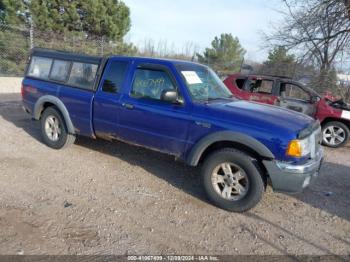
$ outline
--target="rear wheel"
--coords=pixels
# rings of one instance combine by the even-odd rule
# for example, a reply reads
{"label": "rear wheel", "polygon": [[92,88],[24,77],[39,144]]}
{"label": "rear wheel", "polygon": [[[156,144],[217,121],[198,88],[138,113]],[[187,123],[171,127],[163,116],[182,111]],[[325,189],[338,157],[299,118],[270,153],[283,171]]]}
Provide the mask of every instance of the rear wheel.
{"label": "rear wheel", "polygon": [[350,133],[349,129],[344,123],[336,121],[331,121],[333,122],[329,122],[323,126],[322,130],[323,138],[323,144],[326,146],[334,148],[342,147],[342,146],[346,145],[349,139],[349,133]]}
{"label": "rear wheel", "polygon": [[259,170],[254,163],[254,159],[242,152],[232,149],[227,148],[222,150],[217,151],[211,154],[205,161],[202,168],[202,176],[204,187],[209,198],[215,205],[226,210],[236,212],[244,212],[254,207],[261,199],[264,189],[264,182]]}
{"label": "rear wheel", "polygon": [[75,135],[69,134],[64,119],[61,114],[56,108],[52,107],[48,107],[43,113],[41,117],[41,126],[42,136],[45,143],[50,147],[56,149],[60,149],[65,147],[75,142]]}

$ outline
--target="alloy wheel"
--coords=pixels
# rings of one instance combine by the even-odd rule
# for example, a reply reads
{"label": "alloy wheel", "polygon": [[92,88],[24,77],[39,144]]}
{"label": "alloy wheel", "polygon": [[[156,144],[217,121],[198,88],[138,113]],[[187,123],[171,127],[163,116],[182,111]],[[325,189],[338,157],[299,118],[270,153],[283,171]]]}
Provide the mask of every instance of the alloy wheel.
{"label": "alloy wheel", "polygon": [[249,189],[249,183],[247,175],[244,170],[235,164],[226,162],[219,165],[213,170],[211,178],[212,184],[217,194],[226,200],[235,201],[242,199],[247,193]]}
{"label": "alloy wheel", "polygon": [[59,140],[61,133],[62,132],[60,123],[57,117],[53,115],[50,115],[46,118],[45,123],[45,132],[47,136],[51,141],[55,142]]}
{"label": "alloy wheel", "polygon": [[345,130],[340,127],[336,126],[329,126],[323,130],[323,139],[325,143],[332,146],[336,146],[344,142],[345,138],[346,140],[346,135]]}

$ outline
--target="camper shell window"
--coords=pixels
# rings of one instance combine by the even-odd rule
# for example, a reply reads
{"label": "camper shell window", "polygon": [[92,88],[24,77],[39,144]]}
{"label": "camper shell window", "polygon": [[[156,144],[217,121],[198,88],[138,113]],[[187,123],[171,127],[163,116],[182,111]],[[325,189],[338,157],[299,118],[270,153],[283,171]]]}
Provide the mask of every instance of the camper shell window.
{"label": "camper shell window", "polygon": [[26,76],[33,78],[46,81],[55,82],[69,86],[87,90],[94,90],[96,85],[99,68],[102,62],[102,58],[93,56],[75,54],[66,52],[56,51],[41,49],[34,49],[32,53],[29,65],[27,69]]}

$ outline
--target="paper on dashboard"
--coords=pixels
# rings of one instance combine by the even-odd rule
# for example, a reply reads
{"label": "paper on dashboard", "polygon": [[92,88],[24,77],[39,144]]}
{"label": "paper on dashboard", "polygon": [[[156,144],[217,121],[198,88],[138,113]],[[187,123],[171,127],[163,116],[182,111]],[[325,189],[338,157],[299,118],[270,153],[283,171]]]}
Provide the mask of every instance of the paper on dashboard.
{"label": "paper on dashboard", "polygon": [[184,71],[180,72],[182,73],[186,80],[188,84],[201,84],[202,82],[198,75],[195,71]]}

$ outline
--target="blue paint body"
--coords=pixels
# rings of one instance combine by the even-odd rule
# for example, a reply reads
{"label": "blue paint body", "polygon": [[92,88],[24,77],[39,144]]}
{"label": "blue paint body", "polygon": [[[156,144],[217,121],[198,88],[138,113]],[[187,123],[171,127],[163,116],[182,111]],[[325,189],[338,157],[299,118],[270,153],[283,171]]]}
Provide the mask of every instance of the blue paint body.
{"label": "blue paint body", "polygon": [[[311,124],[314,120],[307,116],[277,107],[239,100],[217,100],[210,102],[193,102],[183,79],[176,69],[175,65],[188,62],[145,58],[123,57],[109,57],[104,70],[108,70],[111,61],[118,60],[128,61],[127,73],[120,92],[116,94],[102,92],[103,73],[96,91],[88,91],[59,84],[26,77],[23,81],[24,88],[30,87],[23,95],[24,106],[33,112],[36,101],[43,95],[51,95],[60,99],[67,108],[76,133],[80,135],[92,137],[113,138],[144,146],[185,159],[195,144],[207,135],[220,131],[232,131],[244,134],[253,138],[267,147],[277,160],[297,163],[305,160],[287,157],[285,153],[290,140],[297,138],[298,133]],[[184,105],[169,104],[157,101],[133,98],[129,95],[133,80],[135,70],[139,64],[150,64],[163,65],[171,72],[184,99]],[[124,107],[123,104],[133,104],[135,109],[131,110]],[[204,123],[209,126],[204,126],[197,123]]]}

